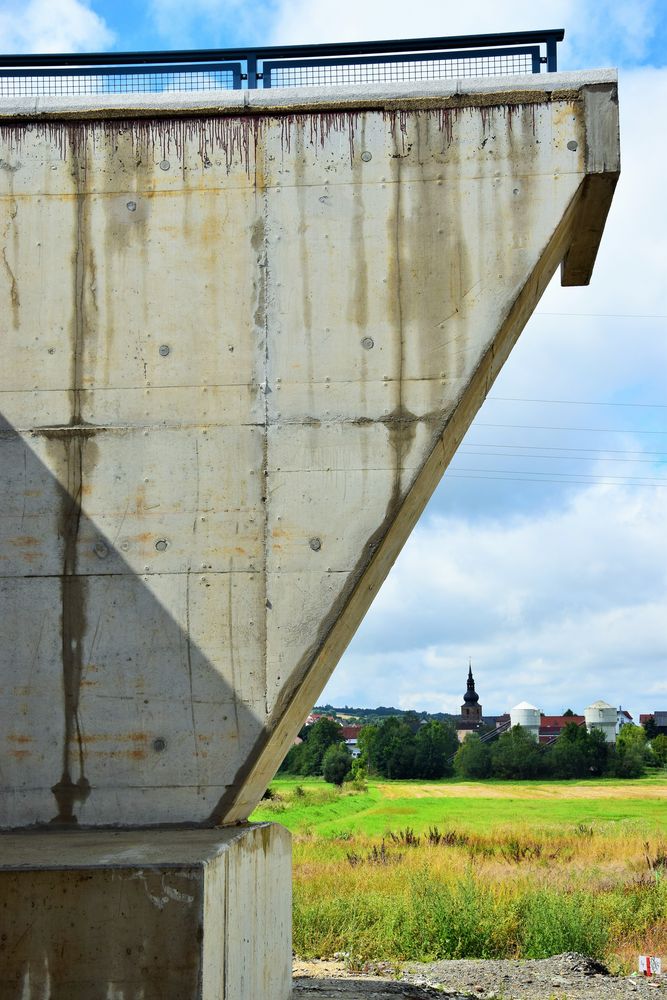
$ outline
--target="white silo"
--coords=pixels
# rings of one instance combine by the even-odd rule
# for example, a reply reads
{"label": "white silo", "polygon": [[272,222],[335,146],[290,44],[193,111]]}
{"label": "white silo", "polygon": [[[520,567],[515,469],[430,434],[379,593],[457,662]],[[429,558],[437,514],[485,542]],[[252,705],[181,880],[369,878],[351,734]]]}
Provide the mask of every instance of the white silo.
{"label": "white silo", "polygon": [[511,727],[518,725],[530,732],[536,741],[539,741],[539,733],[541,716],[538,708],[528,702],[524,701],[514,707],[510,712]]}
{"label": "white silo", "polygon": [[599,729],[604,733],[606,742],[612,744],[616,742],[616,733],[617,711],[615,707],[599,699],[585,709],[585,719],[587,728],[589,732],[593,729]]}

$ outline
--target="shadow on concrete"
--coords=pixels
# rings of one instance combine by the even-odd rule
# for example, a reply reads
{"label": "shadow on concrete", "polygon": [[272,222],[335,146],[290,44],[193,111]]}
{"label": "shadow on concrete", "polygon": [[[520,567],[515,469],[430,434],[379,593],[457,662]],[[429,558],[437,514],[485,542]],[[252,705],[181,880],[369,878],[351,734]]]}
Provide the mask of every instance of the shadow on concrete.
{"label": "shadow on concrete", "polygon": [[[2,689],[0,705],[0,827],[11,828],[40,824],[130,826],[173,823],[211,825],[221,820],[220,801],[234,797],[235,778],[262,731],[265,713],[244,699],[244,684],[259,665],[245,650],[235,649],[233,573],[203,573],[187,565],[167,575],[160,570],[161,534],[152,537],[150,516],[134,518],[134,534],[123,535],[123,518],[105,517],[106,526],[114,522],[114,538],[84,511],[93,474],[108,476],[116,511],[119,498],[130,507],[144,471],[110,468],[104,436],[115,432],[73,421],[71,425],[18,430],[0,415],[0,646]],[[211,662],[192,638],[190,624],[196,619],[198,631],[213,630],[217,662]],[[137,552],[151,551],[153,565],[137,573]],[[176,483],[183,470],[169,468],[170,455],[159,456]]]}

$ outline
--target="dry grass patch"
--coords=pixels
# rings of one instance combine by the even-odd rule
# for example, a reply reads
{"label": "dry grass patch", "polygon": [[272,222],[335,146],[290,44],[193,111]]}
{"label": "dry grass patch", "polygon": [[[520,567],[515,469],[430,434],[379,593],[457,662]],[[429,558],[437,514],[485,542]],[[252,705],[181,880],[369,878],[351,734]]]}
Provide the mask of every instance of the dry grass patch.
{"label": "dry grass patch", "polygon": [[407,797],[418,799],[463,798],[544,800],[565,799],[582,800],[586,799],[653,800],[667,799],[667,784],[633,784],[628,781],[624,783],[595,784],[591,782],[584,783],[530,782],[520,783],[516,782],[496,783],[489,782],[423,783],[413,782],[377,783],[376,786],[384,799],[391,800],[403,799]]}
{"label": "dry grass patch", "polygon": [[632,966],[639,949],[659,954],[667,950],[667,870],[654,862],[666,855],[667,842],[658,836],[648,839],[632,831],[619,835],[606,830],[575,829],[557,834],[547,831],[538,837],[533,830],[490,836],[431,830],[430,838],[404,829],[380,840],[368,836],[325,840],[315,837],[297,837],[294,847],[295,907],[295,948],[302,957],[327,957],[344,950],[366,960],[431,960],[441,958],[539,958],[567,951],[583,952],[620,969]]}

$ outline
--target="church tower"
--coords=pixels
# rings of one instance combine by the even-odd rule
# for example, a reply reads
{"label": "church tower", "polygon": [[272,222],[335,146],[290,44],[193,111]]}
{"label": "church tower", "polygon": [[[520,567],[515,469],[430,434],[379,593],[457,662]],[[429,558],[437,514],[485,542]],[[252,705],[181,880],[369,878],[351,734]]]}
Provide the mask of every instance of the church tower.
{"label": "church tower", "polygon": [[461,718],[463,722],[479,724],[482,719],[482,707],[479,703],[479,696],[475,690],[475,684],[472,672],[470,660],[467,682],[467,687],[461,709]]}

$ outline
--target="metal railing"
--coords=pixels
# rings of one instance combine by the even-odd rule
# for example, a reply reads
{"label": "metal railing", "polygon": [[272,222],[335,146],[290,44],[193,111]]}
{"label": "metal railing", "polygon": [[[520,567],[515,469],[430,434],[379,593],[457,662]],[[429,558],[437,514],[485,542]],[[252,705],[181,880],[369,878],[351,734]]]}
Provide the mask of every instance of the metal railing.
{"label": "metal railing", "polygon": [[565,37],[563,29],[530,32],[329,44],[313,46],[280,46],[246,49],[219,49],[166,52],[16,55],[0,55],[0,96],[64,95],[243,89],[349,84],[360,86],[373,83],[529,73],[554,72],[557,68],[557,43]]}

